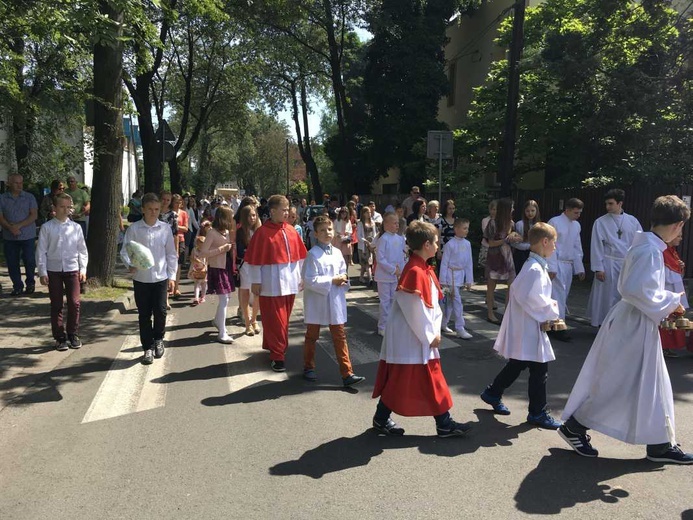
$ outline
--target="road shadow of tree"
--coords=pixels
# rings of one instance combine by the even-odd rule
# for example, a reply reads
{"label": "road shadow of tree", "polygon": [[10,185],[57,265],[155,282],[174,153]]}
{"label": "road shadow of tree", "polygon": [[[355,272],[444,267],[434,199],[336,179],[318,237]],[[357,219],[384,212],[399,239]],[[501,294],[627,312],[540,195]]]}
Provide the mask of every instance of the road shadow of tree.
{"label": "road shadow of tree", "polygon": [[[307,451],[299,459],[279,463],[269,469],[270,474],[276,476],[304,475],[316,479],[322,478],[326,474],[367,465],[373,457],[381,455],[385,450],[394,449],[417,448],[421,454],[445,457],[453,457],[473,453],[482,448],[491,448],[499,446],[512,446],[512,439],[517,439],[521,433],[533,430],[532,426],[525,423],[514,426],[499,422],[492,412],[478,409],[474,411],[479,420],[470,434],[463,438],[453,438],[441,439],[436,436],[406,435],[399,437],[379,436],[372,428],[354,437],[340,437]],[[430,426],[433,430],[433,418]],[[407,426],[403,421],[402,426]]]}
{"label": "road shadow of tree", "polygon": [[531,514],[559,514],[564,510],[579,504],[600,501],[614,505],[631,495],[627,490],[603,483],[629,474],[662,471],[663,465],[643,459],[584,458],[567,449],[551,448],[550,453],[542,458],[536,468],[525,477],[515,497],[516,507],[520,511]]}

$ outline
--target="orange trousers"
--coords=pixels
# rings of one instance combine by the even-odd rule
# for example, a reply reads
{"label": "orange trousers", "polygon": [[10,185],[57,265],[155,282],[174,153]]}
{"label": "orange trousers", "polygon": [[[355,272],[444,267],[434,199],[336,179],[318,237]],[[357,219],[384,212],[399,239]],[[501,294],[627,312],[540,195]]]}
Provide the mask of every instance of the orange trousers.
{"label": "orange trousers", "polygon": [[[344,324],[338,325],[330,325],[329,327],[332,337],[335,352],[340,371],[341,377],[345,378],[353,373],[349,355]],[[304,369],[315,369],[315,348],[319,335],[321,326],[317,324],[307,324],[304,347]]]}

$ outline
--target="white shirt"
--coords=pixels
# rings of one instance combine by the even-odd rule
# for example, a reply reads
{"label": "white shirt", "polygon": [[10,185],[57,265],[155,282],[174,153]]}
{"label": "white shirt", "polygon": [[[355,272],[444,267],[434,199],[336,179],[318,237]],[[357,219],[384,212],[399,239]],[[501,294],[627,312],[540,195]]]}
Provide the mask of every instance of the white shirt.
{"label": "white shirt", "polygon": [[577,275],[585,273],[583,262],[583,253],[580,236],[581,228],[579,222],[570,220],[563,212],[562,214],[552,218],[548,223],[556,229],[558,236],[556,242],[556,249],[554,253],[548,260],[549,272],[555,273],[558,272],[558,262],[568,262],[573,264],[573,274]]}
{"label": "white shirt", "polygon": [[440,284],[458,287],[473,283],[473,262],[470,242],[466,238],[454,237],[447,242],[443,251],[440,267]]}
{"label": "white shirt", "polygon": [[383,221],[383,218],[381,214],[374,210],[371,219],[372,217],[373,222],[377,224],[377,225],[381,225]]}
{"label": "white shirt", "polygon": [[394,233],[384,232],[377,240],[376,258],[377,262],[374,278],[375,282],[383,282],[396,283],[398,279],[396,272],[401,272],[406,264],[406,242],[404,237]]}
{"label": "white shirt", "polygon": [[346,264],[340,250],[330,245],[331,254],[327,253],[320,245],[315,245],[308,253],[303,265],[302,273],[304,288],[304,320],[305,324],[334,325],[346,324],[347,316],[346,293],[349,288],[349,284],[338,286],[331,282],[334,277],[347,272]]}
{"label": "white shirt", "polygon": [[121,250],[121,258],[126,266],[130,266],[130,260],[126,248],[127,243],[134,241],[148,248],[152,253],[154,260],[154,266],[146,270],[137,270],[133,276],[133,280],[143,283],[154,283],[166,280],[176,280],[178,254],[174,244],[170,226],[166,223],[158,220],[151,227],[143,219],[130,225],[127,229]]}
{"label": "white shirt", "polygon": [[618,215],[607,213],[595,221],[591,235],[590,262],[592,272],[605,271],[605,258],[623,260],[632,243],[636,232],[643,230],[637,218],[625,213]]}
{"label": "white shirt", "polygon": [[[516,243],[510,243],[511,247],[518,250],[527,251],[529,250],[531,246],[529,242],[520,242]],[[525,221],[521,220],[515,223],[515,232],[524,238],[524,222]],[[530,229],[532,227],[530,224]]]}
{"label": "white shirt", "polygon": [[36,259],[39,276],[47,276],[48,272],[74,272],[79,271],[80,274],[86,274],[88,259],[88,253],[81,226],[75,222],[68,219],[63,222],[54,218],[41,226],[36,253]]}

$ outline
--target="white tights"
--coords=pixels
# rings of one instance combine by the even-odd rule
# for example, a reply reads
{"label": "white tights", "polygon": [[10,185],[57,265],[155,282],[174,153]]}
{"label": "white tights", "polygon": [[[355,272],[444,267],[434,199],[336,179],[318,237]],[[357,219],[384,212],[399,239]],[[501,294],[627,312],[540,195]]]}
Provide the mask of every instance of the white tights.
{"label": "white tights", "polygon": [[215,317],[215,322],[219,329],[219,337],[227,337],[228,335],[226,329],[226,318],[227,306],[230,298],[230,294],[218,294],[218,304]]}
{"label": "white tights", "polygon": [[205,298],[207,289],[207,283],[206,279],[204,280],[195,280],[194,292],[195,290],[194,297],[197,301],[202,298]]}

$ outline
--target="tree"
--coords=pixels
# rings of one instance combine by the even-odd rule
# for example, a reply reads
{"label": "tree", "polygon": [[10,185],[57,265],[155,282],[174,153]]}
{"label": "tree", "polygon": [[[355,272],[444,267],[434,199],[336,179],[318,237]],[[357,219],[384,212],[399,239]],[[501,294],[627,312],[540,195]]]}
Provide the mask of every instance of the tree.
{"label": "tree", "polygon": [[[521,64],[519,119],[515,169],[516,179],[530,171],[545,171],[546,185],[555,187],[611,183],[627,184],[639,180],[682,182],[693,164],[693,105],[690,94],[693,75],[686,63],[693,40],[693,25],[674,11],[667,0],[630,1],[569,0],[548,0],[542,4],[528,10],[525,28],[525,52]],[[480,172],[493,172],[497,165],[498,144],[501,136],[506,70],[506,61],[493,63],[487,83],[477,90],[468,121],[459,133],[458,147],[465,162],[478,165]],[[509,42],[510,21],[501,25],[499,43],[505,45]]]}

